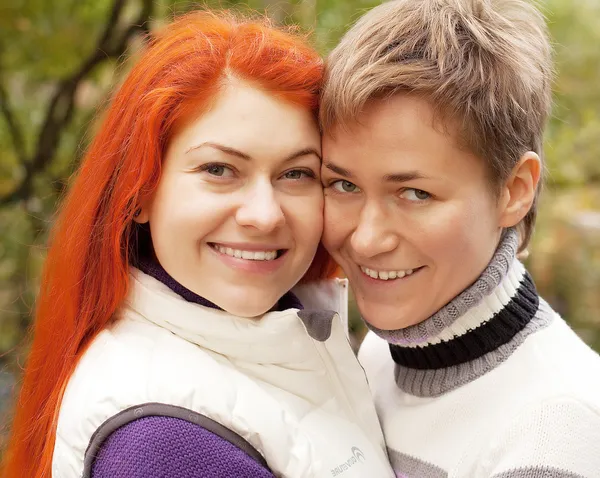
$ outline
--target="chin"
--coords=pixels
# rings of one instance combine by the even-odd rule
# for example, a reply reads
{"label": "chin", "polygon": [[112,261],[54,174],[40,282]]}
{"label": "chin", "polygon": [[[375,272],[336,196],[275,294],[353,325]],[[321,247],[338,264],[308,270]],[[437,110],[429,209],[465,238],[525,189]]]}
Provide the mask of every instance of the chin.
{"label": "chin", "polygon": [[396,320],[385,320],[385,318],[382,320],[372,320],[367,316],[363,316],[363,320],[369,324],[377,329],[388,331],[386,330],[397,330],[403,327],[398,326]]}
{"label": "chin", "polygon": [[410,318],[406,316],[406,313],[401,311],[400,307],[390,306],[383,306],[379,304],[370,305],[364,304],[357,304],[363,320],[375,328],[382,330],[398,330],[412,325]]}
{"label": "chin", "polygon": [[275,304],[274,304],[269,307],[262,307],[251,309],[247,308],[239,309],[237,312],[233,312],[233,314],[239,317],[248,318],[254,318],[259,317],[263,315],[271,309]]}
{"label": "chin", "polygon": [[220,307],[229,313],[236,316],[247,318],[252,318],[260,316],[272,309],[276,304],[278,299],[270,301],[262,300],[258,302],[253,301],[250,297],[246,298],[243,296],[236,296],[235,302],[231,303],[227,303]]}

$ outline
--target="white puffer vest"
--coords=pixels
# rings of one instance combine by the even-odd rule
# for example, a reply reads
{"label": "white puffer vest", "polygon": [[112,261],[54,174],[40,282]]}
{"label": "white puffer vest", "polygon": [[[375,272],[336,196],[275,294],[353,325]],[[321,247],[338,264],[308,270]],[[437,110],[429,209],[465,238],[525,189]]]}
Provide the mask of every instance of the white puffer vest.
{"label": "white puffer vest", "polygon": [[160,282],[133,269],[130,293],[116,323],[97,337],[83,356],[67,386],[60,410],[53,461],[53,478],[81,478],[87,451],[95,431],[120,412],[143,404],[154,403],[178,406],[206,416],[240,435],[262,455],[275,475],[288,478],[334,477],[349,478],[382,478],[394,476],[387,460],[383,438],[364,374],[349,345],[340,316],[326,310],[347,313],[347,282],[338,280],[297,287],[294,291],[306,308],[267,313],[260,320],[242,318],[185,301]]}

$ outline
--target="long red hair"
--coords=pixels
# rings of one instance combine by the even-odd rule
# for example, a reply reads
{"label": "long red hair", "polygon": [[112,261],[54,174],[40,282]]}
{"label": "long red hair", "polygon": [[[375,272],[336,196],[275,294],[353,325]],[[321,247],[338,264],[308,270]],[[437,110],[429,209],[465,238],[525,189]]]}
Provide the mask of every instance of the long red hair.
{"label": "long red hair", "polygon": [[[160,177],[162,155],[175,125],[200,108],[206,108],[228,75],[249,81],[283,99],[310,109],[316,114],[322,78],[322,62],[318,54],[299,36],[273,28],[265,21],[244,21],[224,13],[195,12],[179,18],[151,39],[147,49],[118,91],[69,191],[51,235],[51,244],[45,264],[37,305],[33,341],[16,409],[11,437],[5,458],[3,471],[6,478],[50,478],[58,412],[65,387],[87,345],[107,324],[124,299],[128,290],[128,267],[136,248],[136,231],[132,219],[137,205],[155,189]],[[304,280],[323,278],[334,272],[334,264],[321,246]]]}

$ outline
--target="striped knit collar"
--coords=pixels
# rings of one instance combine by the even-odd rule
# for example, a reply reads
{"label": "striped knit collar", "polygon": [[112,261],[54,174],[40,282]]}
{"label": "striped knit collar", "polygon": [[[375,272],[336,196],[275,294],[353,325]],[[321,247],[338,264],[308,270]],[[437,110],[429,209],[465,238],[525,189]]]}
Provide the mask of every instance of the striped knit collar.
{"label": "striped knit collar", "polygon": [[543,325],[536,317],[540,301],[533,281],[521,263],[517,260],[518,236],[515,230],[508,230],[504,236],[490,263],[478,279],[454,299],[428,319],[416,325],[395,331],[384,331],[370,327],[376,333],[389,342],[391,354],[396,366],[396,381],[399,387],[410,394],[421,396],[437,396],[477,378],[504,361],[529,334]]}

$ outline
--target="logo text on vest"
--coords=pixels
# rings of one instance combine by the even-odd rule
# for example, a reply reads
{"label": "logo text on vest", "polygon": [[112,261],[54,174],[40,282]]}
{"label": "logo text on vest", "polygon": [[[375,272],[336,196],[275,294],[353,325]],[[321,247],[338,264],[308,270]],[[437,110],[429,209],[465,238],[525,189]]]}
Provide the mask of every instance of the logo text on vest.
{"label": "logo text on vest", "polygon": [[365,457],[363,452],[357,447],[352,447],[351,449],[352,455],[343,463],[342,463],[331,470],[331,476],[335,477],[340,475],[358,463],[361,463],[365,461]]}

